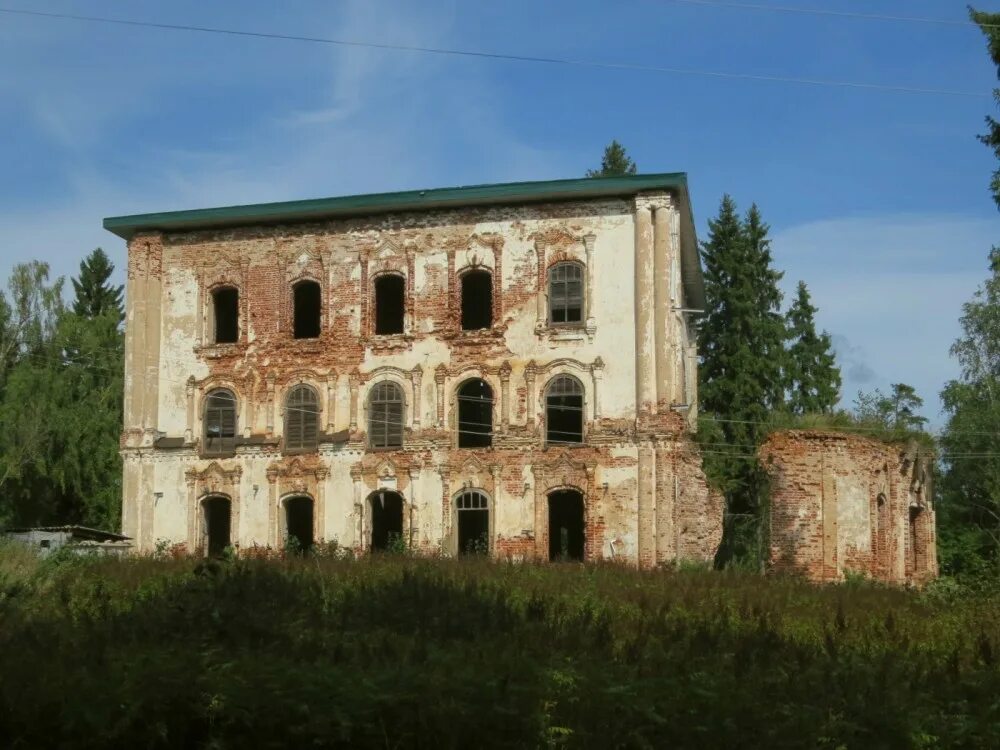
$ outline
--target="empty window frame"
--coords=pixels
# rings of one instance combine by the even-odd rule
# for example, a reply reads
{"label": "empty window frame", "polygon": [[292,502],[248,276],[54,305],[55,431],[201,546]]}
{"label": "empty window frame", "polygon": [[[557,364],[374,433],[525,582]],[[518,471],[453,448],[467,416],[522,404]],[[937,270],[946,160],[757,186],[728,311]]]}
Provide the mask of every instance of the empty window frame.
{"label": "empty window frame", "polygon": [[286,543],[286,551],[293,553],[304,553],[309,551],[314,543],[314,504],[312,498],[305,496],[296,496],[285,499]]}
{"label": "empty window frame", "polygon": [[577,379],[568,375],[559,375],[551,380],[546,389],[545,406],[546,442],[552,444],[578,444],[583,442],[584,405],[584,389]]}
{"label": "empty window frame", "polygon": [[374,296],[375,300],[374,309],[375,335],[381,335],[400,334],[404,332],[405,296],[405,281],[403,277],[395,274],[385,274],[377,277],[374,282]]}
{"label": "empty window frame", "polygon": [[237,426],[237,404],[235,395],[231,391],[224,389],[218,389],[211,392],[206,396],[204,414],[204,438],[203,453],[216,455],[234,452]]}
{"label": "empty window frame", "polygon": [[212,291],[213,337],[213,342],[218,344],[227,343],[236,343],[239,339],[239,291],[234,287],[221,287]]}
{"label": "empty window frame", "polygon": [[456,503],[458,530],[458,555],[487,555],[489,551],[489,506],[488,499],[484,493],[473,490],[464,491],[457,499]]}
{"label": "empty window frame", "polygon": [[390,448],[401,447],[403,443],[403,425],[404,403],[402,391],[398,385],[390,381],[383,381],[373,387],[369,400],[368,431],[370,448]]}
{"label": "empty window frame", "polygon": [[285,406],[284,441],[286,450],[293,451],[315,450],[318,444],[319,430],[319,402],[316,392],[308,385],[297,385],[289,392]]}
{"label": "empty window frame", "polygon": [[403,536],[403,514],[404,502],[402,497],[399,493],[390,491],[378,491],[369,496],[369,502],[371,514],[371,525],[369,542],[371,551],[392,551],[401,549],[405,544]]}
{"label": "empty window frame", "polygon": [[202,501],[204,530],[203,539],[203,548],[208,557],[220,557],[231,544],[231,502],[228,498],[220,496],[207,497]]}
{"label": "empty window frame", "polygon": [[549,517],[549,561],[583,561],[585,556],[585,532],[583,495],[577,490],[559,490],[548,495]]}
{"label": "empty window frame", "polygon": [[294,310],[293,333],[294,338],[298,339],[319,337],[321,328],[321,317],[322,297],[320,284],[310,280],[303,280],[293,286],[293,306]]}
{"label": "empty window frame", "polygon": [[584,294],[583,289],[583,270],[580,264],[573,262],[562,262],[551,267],[549,271],[549,322],[554,325],[579,324],[583,322]]}
{"label": "empty window frame", "polygon": [[461,275],[461,329],[466,330],[474,330],[489,329],[492,325],[492,274],[485,270],[471,270]]}
{"label": "empty window frame", "polygon": [[457,443],[459,448],[477,448],[490,447],[492,443],[493,425],[493,392],[489,384],[483,380],[476,378],[464,382],[457,391]]}

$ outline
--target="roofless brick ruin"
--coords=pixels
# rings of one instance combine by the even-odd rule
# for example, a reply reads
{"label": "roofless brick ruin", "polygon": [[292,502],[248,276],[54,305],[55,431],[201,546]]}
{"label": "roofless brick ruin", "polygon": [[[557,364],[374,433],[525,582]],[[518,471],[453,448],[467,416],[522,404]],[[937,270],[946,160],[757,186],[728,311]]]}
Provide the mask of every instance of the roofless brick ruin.
{"label": "roofless brick ruin", "polygon": [[619,560],[643,566],[714,558],[722,533],[723,498],[707,486],[692,434],[697,412],[697,353],[690,316],[704,306],[700,263],[684,174],[664,174],[433,190],[110,218],[104,227],[128,240],[126,327],[123,529],[143,552],[165,542],[198,554],[216,554],[227,547],[276,549],[332,542],[360,553],[399,546],[448,555],[483,554],[512,559]]}

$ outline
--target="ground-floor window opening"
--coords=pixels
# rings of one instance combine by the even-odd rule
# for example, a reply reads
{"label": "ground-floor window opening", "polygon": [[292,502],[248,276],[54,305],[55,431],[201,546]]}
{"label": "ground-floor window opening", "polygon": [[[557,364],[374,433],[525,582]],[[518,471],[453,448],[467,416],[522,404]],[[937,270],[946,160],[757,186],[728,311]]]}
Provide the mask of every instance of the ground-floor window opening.
{"label": "ground-floor window opening", "polygon": [[303,496],[289,498],[285,501],[286,523],[287,536],[286,547],[291,552],[303,553],[310,550],[314,542],[314,504],[311,498]]}
{"label": "ground-floor window opening", "polygon": [[584,527],[584,507],[582,494],[574,490],[563,490],[552,493],[549,497],[549,561],[583,561],[585,536]]}
{"label": "ground-floor window opening", "polygon": [[401,548],[405,543],[403,536],[403,499],[398,493],[389,491],[379,491],[372,494],[369,499],[371,510],[371,528],[370,547],[372,551],[391,551]]}
{"label": "ground-floor window opening", "polygon": [[231,543],[231,502],[228,498],[218,497],[213,497],[204,499],[203,504],[205,531],[205,547],[208,557],[217,557],[222,555],[224,551]]}
{"label": "ground-floor window opening", "polygon": [[461,494],[456,502],[458,519],[458,555],[484,555],[489,553],[489,506],[487,497],[483,493],[476,491],[466,491]]}

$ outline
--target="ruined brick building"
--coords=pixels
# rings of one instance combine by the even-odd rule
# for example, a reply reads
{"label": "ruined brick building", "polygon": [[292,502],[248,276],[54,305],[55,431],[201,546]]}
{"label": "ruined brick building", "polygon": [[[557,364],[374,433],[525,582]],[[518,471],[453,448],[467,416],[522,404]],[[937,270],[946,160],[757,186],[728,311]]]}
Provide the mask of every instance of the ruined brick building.
{"label": "ruined brick building", "polygon": [[681,558],[710,560],[721,539],[722,499],[706,485],[690,435],[696,412],[696,351],[688,315],[703,306],[701,270],[684,174],[667,174],[465,187],[106,218],[104,227],[128,241],[123,529],[145,551],[163,541],[212,554],[229,545],[281,548],[291,536],[305,546],[324,540],[361,552],[397,544],[450,555],[478,552],[521,559],[617,559],[649,565]]}
{"label": "ruined brick building", "polygon": [[937,576],[936,532],[932,490],[933,455],[915,443],[893,444],[845,433],[816,430],[790,430],[772,434],[760,449],[761,460],[772,476],[770,528],[770,568],[775,571],[798,573],[816,581],[841,581],[850,573],[899,584],[923,584]]}

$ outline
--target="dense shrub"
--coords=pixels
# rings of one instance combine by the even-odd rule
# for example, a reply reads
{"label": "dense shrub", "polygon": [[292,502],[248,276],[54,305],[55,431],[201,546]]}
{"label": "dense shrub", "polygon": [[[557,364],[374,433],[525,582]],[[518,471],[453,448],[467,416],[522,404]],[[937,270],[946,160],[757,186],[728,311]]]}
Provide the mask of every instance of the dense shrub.
{"label": "dense shrub", "polygon": [[1000,736],[1000,681],[996,661],[1000,640],[998,599],[917,594],[868,584],[819,588],[794,580],[702,571],[639,572],[615,566],[537,566],[385,556],[355,561],[321,558],[211,562],[151,559],[74,561],[41,566],[0,582],[0,747],[272,747],[309,746],[466,748],[471,747],[988,747]]}

